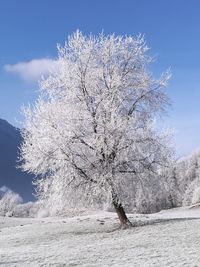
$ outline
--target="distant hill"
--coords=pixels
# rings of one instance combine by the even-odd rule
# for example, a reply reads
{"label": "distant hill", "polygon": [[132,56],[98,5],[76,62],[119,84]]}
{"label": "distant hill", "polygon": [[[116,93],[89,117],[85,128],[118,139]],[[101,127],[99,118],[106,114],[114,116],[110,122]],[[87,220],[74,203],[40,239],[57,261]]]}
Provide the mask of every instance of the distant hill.
{"label": "distant hill", "polygon": [[19,154],[19,147],[22,140],[19,129],[14,127],[5,120],[0,119],[0,187],[4,186],[8,187],[12,190],[20,194],[25,201],[34,200],[33,194],[34,190],[32,183],[32,179],[34,177],[29,174],[23,172],[19,169],[16,168],[17,162],[17,158]]}

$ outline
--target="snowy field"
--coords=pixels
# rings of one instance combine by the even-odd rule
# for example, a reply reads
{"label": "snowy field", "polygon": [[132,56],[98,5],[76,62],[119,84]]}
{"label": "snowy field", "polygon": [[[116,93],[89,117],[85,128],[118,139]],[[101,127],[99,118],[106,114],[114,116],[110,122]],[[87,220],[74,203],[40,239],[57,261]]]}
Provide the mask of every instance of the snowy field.
{"label": "snowy field", "polygon": [[167,266],[184,266],[189,267],[200,266],[200,208],[187,209],[181,208],[148,215],[130,215],[131,222],[136,220],[139,226],[124,230],[119,229],[118,221],[114,213],[103,212],[71,218],[19,219],[21,218],[0,218],[0,266],[17,266],[21,267],[42,266],[83,266],[87,267],[94,266],[138,266],[156,266],[160,267]]}

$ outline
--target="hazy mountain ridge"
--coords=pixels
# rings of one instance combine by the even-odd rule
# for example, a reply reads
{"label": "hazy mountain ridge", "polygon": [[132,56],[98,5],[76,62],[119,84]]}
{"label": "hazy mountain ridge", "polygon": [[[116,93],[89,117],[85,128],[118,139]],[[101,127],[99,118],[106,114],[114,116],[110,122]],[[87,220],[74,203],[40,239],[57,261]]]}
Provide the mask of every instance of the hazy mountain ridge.
{"label": "hazy mountain ridge", "polygon": [[17,160],[19,155],[19,147],[22,140],[21,134],[19,129],[9,124],[6,120],[0,119],[0,187],[5,186],[9,187],[12,190],[18,193],[22,196],[25,201],[32,200],[34,199],[33,194],[34,190],[32,184],[32,175],[22,172],[20,169],[16,168],[17,164],[18,164]]}

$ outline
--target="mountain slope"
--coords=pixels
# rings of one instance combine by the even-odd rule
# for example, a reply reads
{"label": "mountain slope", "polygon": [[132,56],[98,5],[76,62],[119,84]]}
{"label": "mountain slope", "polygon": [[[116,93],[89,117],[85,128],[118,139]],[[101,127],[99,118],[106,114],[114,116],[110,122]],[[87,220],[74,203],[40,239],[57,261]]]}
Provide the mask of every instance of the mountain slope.
{"label": "mountain slope", "polygon": [[9,124],[7,121],[0,119],[0,186],[7,186],[12,190],[20,194],[25,201],[34,200],[33,194],[34,190],[32,184],[32,176],[28,174],[23,172],[19,169],[16,168],[17,164],[17,158],[19,154],[19,147],[22,140],[19,129],[16,128]]}

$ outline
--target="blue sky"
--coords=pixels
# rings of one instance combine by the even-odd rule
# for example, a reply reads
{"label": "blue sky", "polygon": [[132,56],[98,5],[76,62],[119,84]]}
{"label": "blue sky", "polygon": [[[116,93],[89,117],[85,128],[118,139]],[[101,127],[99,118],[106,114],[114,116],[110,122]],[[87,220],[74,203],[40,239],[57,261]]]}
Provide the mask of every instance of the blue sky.
{"label": "blue sky", "polygon": [[48,64],[57,56],[56,44],[64,42],[69,34],[79,28],[85,34],[91,33],[96,34],[103,30],[107,34],[111,33],[136,35],[140,33],[145,34],[147,44],[151,49],[149,54],[158,57],[152,68],[156,77],[170,66],[173,74],[167,91],[171,98],[173,105],[172,109],[169,109],[168,116],[163,118],[163,124],[176,129],[175,140],[178,155],[185,155],[200,147],[200,64],[200,0],[194,0],[69,0],[0,0],[0,117],[15,125],[19,125],[17,121],[22,119],[20,115],[20,105],[31,103],[37,98],[37,76],[41,69],[45,69]]}

